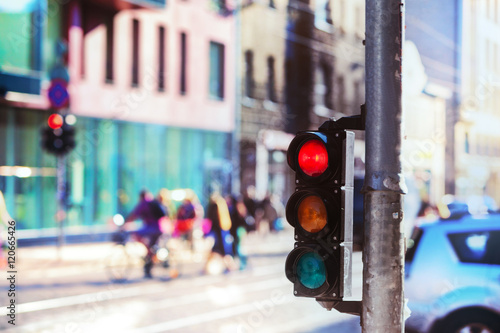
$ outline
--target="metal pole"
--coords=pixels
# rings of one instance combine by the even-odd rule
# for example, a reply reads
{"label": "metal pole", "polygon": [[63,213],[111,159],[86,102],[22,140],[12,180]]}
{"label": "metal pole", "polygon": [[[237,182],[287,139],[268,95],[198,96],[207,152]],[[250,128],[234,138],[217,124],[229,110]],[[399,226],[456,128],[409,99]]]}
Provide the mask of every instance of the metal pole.
{"label": "metal pole", "polygon": [[66,194],[66,156],[58,156],[57,159],[57,207],[56,220],[58,224],[58,237],[57,242],[58,256],[60,261],[62,258],[62,249],[64,242],[64,224],[66,217],[66,200],[65,202]]}
{"label": "metal pole", "polygon": [[235,73],[234,77],[236,78],[235,83],[235,121],[234,123],[235,127],[232,136],[232,154],[233,168],[231,172],[232,179],[231,180],[231,187],[232,193],[241,193],[241,181],[240,177],[241,165],[240,144],[241,138],[241,29],[242,9],[243,9],[241,0],[236,0],[235,23],[235,51],[234,49],[235,62],[234,67]]}
{"label": "metal pole", "polygon": [[402,97],[401,63],[404,19],[403,4],[400,0],[366,0],[366,169],[364,190],[365,213],[363,265],[362,333],[392,333],[404,331],[403,313],[404,309],[403,283],[404,275],[404,240],[402,224],[402,204],[405,187],[400,158],[402,137],[401,132]]}

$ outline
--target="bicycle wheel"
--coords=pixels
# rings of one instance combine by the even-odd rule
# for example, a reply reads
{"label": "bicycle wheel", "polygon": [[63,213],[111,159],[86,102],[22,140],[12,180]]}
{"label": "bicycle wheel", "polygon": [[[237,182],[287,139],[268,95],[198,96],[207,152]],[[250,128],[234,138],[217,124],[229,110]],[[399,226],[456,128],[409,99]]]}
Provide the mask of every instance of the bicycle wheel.
{"label": "bicycle wheel", "polygon": [[125,282],[128,278],[133,265],[130,255],[128,253],[126,246],[123,244],[115,244],[111,249],[110,253],[106,256],[104,264],[106,273],[110,281],[117,283]]}
{"label": "bicycle wheel", "polygon": [[170,280],[178,278],[181,274],[181,261],[176,247],[173,247],[171,242],[166,240],[162,240],[159,244],[158,248],[156,249],[154,259],[153,257],[154,265],[152,271],[153,277],[157,277],[163,280]]}

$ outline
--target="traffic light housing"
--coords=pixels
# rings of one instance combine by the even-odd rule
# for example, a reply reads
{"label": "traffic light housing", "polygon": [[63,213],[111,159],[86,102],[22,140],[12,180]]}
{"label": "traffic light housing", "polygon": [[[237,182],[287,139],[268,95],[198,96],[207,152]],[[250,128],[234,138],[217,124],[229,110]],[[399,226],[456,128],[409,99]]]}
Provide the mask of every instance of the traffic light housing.
{"label": "traffic light housing", "polygon": [[294,295],[315,298],[321,304],[342,301],[343,297],[351,296],[352,246],[352,227],[354,167],[354,133],[343,129],[321,128],[317,131],[309,131],[299,132],[289,145],[287,156],[289,165],[295,172],[296,189],[287,203],[286,212],[287,221],[295,228],[295,247],[288,255],[285,266],[286,277],[294,284]]}
{"label": "traffic light housing", "polygon": [[41,145],[47,152],[60,156],[62,156],[68,153],[75,147],[76,143],[74,138],[75,132],[75,127],[67,123],[65,117],[56,113],[50,115],[47,122],[47,126],[43,127],[41,132],[42,136]]}

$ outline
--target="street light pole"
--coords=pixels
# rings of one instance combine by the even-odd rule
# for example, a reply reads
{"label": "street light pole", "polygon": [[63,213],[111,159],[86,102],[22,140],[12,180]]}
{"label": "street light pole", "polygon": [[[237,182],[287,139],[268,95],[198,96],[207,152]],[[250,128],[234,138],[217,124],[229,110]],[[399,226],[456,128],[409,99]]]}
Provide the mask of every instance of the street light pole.
{"label": "street light pole", "polygon": [[402,204],[405,187],[400,158],[402,137],[401,132],[402,98],[401,62],[402,50],[404,13],[402,0],[366,0],[366,169],[364,191],[364,226],[363,277],[362,333],[400,333],[404,331],[404,321],[403,317],[404,305],[403,285],[404,275],[404,238],[402,224],[403,213]]}

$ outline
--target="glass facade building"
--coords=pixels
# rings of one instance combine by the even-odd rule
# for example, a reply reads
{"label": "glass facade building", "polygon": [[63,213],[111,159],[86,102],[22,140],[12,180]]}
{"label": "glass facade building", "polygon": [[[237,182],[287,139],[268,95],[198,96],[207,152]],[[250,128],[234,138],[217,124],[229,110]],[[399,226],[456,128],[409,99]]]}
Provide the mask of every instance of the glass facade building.
{"label": "glass facade building", "polygon": [[[66,184],[67,206],[66,226],[104,226],[115,213],[128,214],[137,202],[139,192],[144,188],[156,195],[160,189],[191,188],[205,205],[212,190],[216,188],[226,193],[230,187],[231,162],[229,158],[231,139],[231,133],[182,128],[159,125],[83,117],[78,117],[76,125],[76,148],[66,156]],[[58,227],[55,217],[57,209],[57,161],[56,157],[40,149],[41,130],[47,123],[49,112],[0,106],[0,190],[4,193],[9,213],[16,219],[18,229],[43,229]]]}

